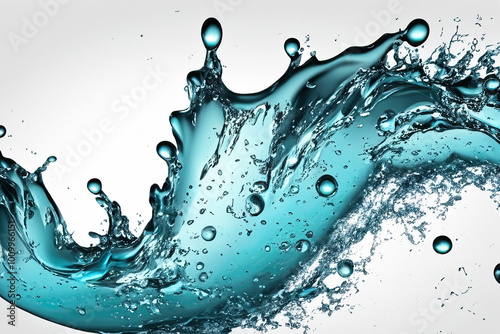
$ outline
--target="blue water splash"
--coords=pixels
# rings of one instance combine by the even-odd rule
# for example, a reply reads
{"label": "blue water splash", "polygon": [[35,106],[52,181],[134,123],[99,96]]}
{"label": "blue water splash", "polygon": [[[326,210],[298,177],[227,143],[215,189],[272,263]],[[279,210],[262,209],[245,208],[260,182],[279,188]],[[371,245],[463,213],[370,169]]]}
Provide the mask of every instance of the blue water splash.
{"label": "blue water splash", "polygon": [[[493,58],[500,50],[488,50],[473,67],[469,52],[455,66],[450,64],[452,57],[445,46],[423,62],[414,51],[400,57],[406,43],[416,47],[426,40],[430,27],[422,20],[415,20],[403,31],[385,35],[368,47],[352,47],[332,59],[320,61],[314,56],[301,65],[300,43],[294,39],[286,40],[285,49],[290,58],[289,68],[280,79],[263,92],[242,95],[232,92],[221,82],[222,67],[216,53],[222,39],[222,28],[215,19],[206,20],[202,28],[202,39],[207,51],[204,67],[188,74],[189,109],[172,113],[171,123],[177,146],[165,141],[157,145],[157,152],[170,169],[164,184],[151,186],[152,218],[139,238],[129,230],[129,219],[121,213],[120,205],[108,198],[99,179],[89,180],[88,187],[109,216],[110,226],[105,236],[90,232],[96,246],[82,247],[74,242],[60,213],[43,184],[42,173],[55,158],[51,158],[32,174],[2,155],[0,159],[0,243],[3,257],[0,279],[0,296],[9,301],[8,279],[15,277],[21,297],[16,305],[45,319],[78,329],[104,333],[148,333],[158,330],[188,332],[227,332],[235,326],[262,328],[285,306],[325,294],[330,297],[346,287],[330,290],[321,281],[335,270],[341,277],[355,276],[357,265],[339,256],[370,232],[376,233],[381,218],[393,215],[418,216],[418,206],[395,213],[388,201],[381,201],[381,189],[395,189],[385,199],[403,198],[414,185],[427,178],[426,191],[455,193],[468,184],[485,184],[498,175],[499,158],[498,71]],[[349,223],[348,216],[361,211],[362,222]],[[442,176],[454,175],[446,184]],[[18,260],[10,267],[12,256]]]}

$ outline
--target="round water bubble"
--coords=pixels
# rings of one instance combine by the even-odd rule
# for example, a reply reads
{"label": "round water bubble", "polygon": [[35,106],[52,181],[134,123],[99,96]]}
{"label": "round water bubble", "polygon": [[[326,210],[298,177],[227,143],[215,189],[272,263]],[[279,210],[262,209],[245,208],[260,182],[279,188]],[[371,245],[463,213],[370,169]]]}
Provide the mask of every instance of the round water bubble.
{"label": "round water bubble", "polygon": [[307,252],[310,248],[311,245],[310,244],[307,240],[299,240],[296,244],[295,246],[297,251],[303,253]]}
{"label": "round water bubble", "polygon": [[265,251],[268,252],[270,252],[271,248],[269,245],[266,245],[265,247]]}
{"label": "round water bubble", "polygon": [[206,241],[211,241],[215,239],[216,235],[216,229],[212,226],[205,226],[207,227],[203,228],[202,233],[201,232],[202,238]]}
{"label": "round water bubble", "polygon": [[202,262],[198,262],[196,266],[196,269],[199,270],[203,270],[204,268],[204,263]]}
{"label": "round water bubble", "polygon": [[101,192],[102,188],[102,184],[100,180],[96,178],[92,178],[94,179],[89,180],[87,184],[87,187],[90,192],[94,194],[98,194]]}
{"label": "round water bubble", "polygon": [[260,195],[256,194],[251,194],[253,195],[248,196],[246,200],[246,206],[245,206],[248,213],[252,216],[256,216],[260,214],[264,209],[265,204],[263,199]]}
{"label": "round water bubble", "polygon": [[204,23],[202,27],[201,34],[204,45],[207,50],[214,50],[220,45],[222,37],[222,29],[221,25],[218,20],[212,17],[207,19]]}
{"label": "round water bubble", "polygon": [[86,315],[86,310],[85,308],[77,307],[77,309],[76,309],[78,314],[82,316]]}
{"label": "round water bubble", "polygon": [[500,84],[500,80],[497,78],[493,76],[486,79],[484,84],[485,88],[488,92],[493,94],[494,93],[499,90]]}
{"label": "round water bubble", "polygon": [[452,241],[446,236],[438,236],[433,242],[433,247],[435,251],[439,254],[446,254],[451,251],[452,247]]}
{"label": "round water bubble", "polygon": [[159,156],[164,160],[168,162],[169,161],[176,155],[176,148],[171,142],[167,141],[162,141],[157,145],[156,150]]}
{"label": "round water bubble", "polygon": [[494,276],[496,281],[500,284],[500,263],[496,265],[494,269]]}
{"label": "round water bubble", "polygon": [[6,130],[5,126],[1,125],[0,126],[0,138],[4,137],[6,134]]}
{"label": "round water bubble", "polygon": [[300,186],[294,185],[292,187],[291,185],[290,192],[291,194],[295,194],[299,193],[300,188],[298,187]]}
{"label": "round water bubble", "polygon": [[337,192],[338,186],[338,184],[334,177],[330,175],[323,175],[323,176],[319,178],[316,184],[316,189],[319,195],[323,196],[324,197],[328,197],[333,195]]}
{"label": "round water bubble", "polygon": [[294,38],[290,38],[286,40],[284,46],[285,50],[288,55],[288,56],[292,58],[296,56],[300,48],[300,44],[298,40]]}
{"label": "round water bubble", "polygon": [[337,266],[337,271],[338,273],[341,277],[346,278],[352,275],[354,269],[354,265],[352,261],[347,259],[348,260],[343,260],[338,263]]}
{"label": "round water bubble", "polygon": [[424,43],[428,37],[430,29],[428,23],[421,19],[416,19],[409,24],[406,30],[405,40],[411,45],[415,47],[420,45]]}
{"label": "round water bubble", "polygon": [[313,236],[313,232],[312,231],[308,231],[306,234],[307,239],[308,238],[312,238]]}
{"label": "round water bubble", "polygon": [[202,272],[199,276],[199,280],[202,282],[205,282],[208,278],[208,274],[206,272]]}

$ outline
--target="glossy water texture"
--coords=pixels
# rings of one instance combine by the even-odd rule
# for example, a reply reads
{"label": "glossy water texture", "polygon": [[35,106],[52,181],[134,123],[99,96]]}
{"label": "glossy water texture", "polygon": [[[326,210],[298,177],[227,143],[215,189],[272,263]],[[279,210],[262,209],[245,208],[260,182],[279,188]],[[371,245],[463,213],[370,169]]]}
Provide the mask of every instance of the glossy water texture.
{"label": "glossy water texture", "polygon": [[[73,240],[58,209],[43,184],[42,173],[55,158],[51,158],[32,174],[5,156],[0,157],[0,210],[2,259],[0,293],[8,301],[7,280],[14,276],[22,298],[16,302],[19,307],[49,320],[83,330],[106,333],[225,332],[236,326],[264,329],[285,306],[290,307],[320,295],[334,303],[364,264],[347,261],[344,253],[370,233],[376,235],[382,219],[392,218],[410,225],[426,212],[418,199],[434,193],[440,200],[433,210],[453,204],[465,185],[472,184],[498,192],[500,107],[498,92],[498,69],[493,61],[499,50],[487,50],[474,65],[472,49],[451,65],[454,57],[446,46],[436,50],[431,58],[423,61],[413,47],[425,42],[430,30],[423,20],[414,21],[403,31],[384,35],[372,46],[351,48],[330,60],[320,61],[314,56],[300,66],[300,45],[296,39],[287,40],[284,48],[290,59],[290,67],[278,81],[262,92],[242,95],[230,91],[221,80],[222,67],[216,53],[222,38],[220,23],[210,18],[202,27],[202,38],[207,51],[204,67],[188,74],[189,109],[172,113],[171,124],[177,145],[165,141],[157,145],[157,153],[168,164],[168,175],[162,185],[152,185],[150,195],[152,217],[141,236],[133,235],[118,203],[108,198],[98,178],[89,181],[88,188],[109,216],[109,228],[105,236],[90,232],[96,244],[88,248],[79,246]],[[331,289],[321,282],[335,272],[347,279],[342,286]],[[15,247],[16,264],[10,267],[9,246]],[[15,245],[9,245],[9,233],[14,236]]]}

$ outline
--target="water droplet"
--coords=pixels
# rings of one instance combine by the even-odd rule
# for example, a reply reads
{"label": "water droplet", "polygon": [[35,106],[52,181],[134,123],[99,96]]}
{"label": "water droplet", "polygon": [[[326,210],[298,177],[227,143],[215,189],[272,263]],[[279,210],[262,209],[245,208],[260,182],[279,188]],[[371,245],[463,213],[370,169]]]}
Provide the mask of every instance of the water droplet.
{"label": "water droplet", "polygon": [[338,263],[337,266],[337,271],[340,276],[344,278],[346,278],[352,275],[354,267],[354,265],[352,261],[347,259],[348,260],[343,260]]}
{"label": "water droplet", "polygon": [[264,201],[260,195],[256,194],[251,194],[253,195],[248,196],[246,200],[246,209],[250,214],[252,216],[256,216],[260,214],[263,210],[265,205]]}
{"label": "water droplet", "polygon": [[294,58],[297,54],[300,48],[300,44],[298,40],[294,38],[290,38],[286,40],[284,46],[285,50],[289,57]]}
{"label": "water droplet", "polygon": [[53,162],[57,161],[57,158],[54,156],[50,156],[47,160],[47,161],[52,163]]}
{"label": "water droplet", "polygon": [[267,223],[267,221],[265,220],[261,220],[261,224],[264,225],[268,224]]}
{"label": "water droplet", "polygon": [[500,263],[496,265],[494,269],[494,276],[497,282],[500,283]]}
{"label": "water droplet", "polygon": [[316,184],[316,189],[319,195],[323,196],[324,197],[328,197],[333,195],[337,192],[338,186],[336,179],[329,175],[323,175],[323,176],[319,178]]}
{"label": "water droplet", "polygon": [[313,236],[313,232],[312,231],[308,231],[306,234],[307,239],[308,238],[312,238]]}
{"label": "water droplet", "polygon": [[270,252],[271,248],[269,245],[266,245],[265,247],[265,251],[268,252]]}
{"label": "water droplet", "polygon": [[204,268],[204,263],[202,262],[198,262],[196,266],[196,269],[199,270],[203,270]]}
{"label": "water droplet", "polygon": [[222,28],[220,23],[217,19],[213,18],[208,18],[204,23],[202,27],[201,33],[202,39],[206,49],[211,50],[217,49],[221,42],[222,36]]}
{"label": "water droplet", "polygon": [[306,252],[310,249],[310,245],[309,241],[305,240],[299,240],[296,244],[296,246],[295,246],[298,252],[304,253]]}
{"label": "water droplet", "polygon": [[208,274],[206,272],[202,272],[199,276],[199,280],[202,282],[205,282],[208,278]]}
{"label": "water droplet", "polygon": [[295,186],[291,186],[290,191],[290,193],[295,194],[299,193],[299,186],[293,185]]}
{"label": "water droplet", "polygon": [[81,316],[87,315],[86,314],[86,309],[84,308],[77,307],[76,309],[78,314]]}
{"label": "water droplet", "polygon": [[485,81],[485,87],[488,92],[493,94],[494,93],[499,89],[500,85],[500,80],[497,78],[493,76],[488,78]]}
{"label": "water droplet", "polygon": [[216,236],[216,229],[212,226],[205,226],[207,227],[203,228],[202,233],[201,232],[202,238],[206,241],[213,241]]}
{"label": "water droplet", "polygon": [[420,45],[424,43],[428,37],[430,31],[429,26],[426,21],[420,19],[416,19],[409,24],[406,30],[405,40],[411,45],[415,47]]}
{"label": "water droplet", "polygon": [[87,187],[90,192],[94,194],[98,194],[101,192],[102,188],[102,184],[100,180],[96,178],[92,178],[94,179],[89,180],[87,184]]}
{"label": "water droplet", "polygon": [[0,138],[4,137],[6,133],[6,128],[2,125],[0,125]]}
{"label": "water droplet", "polygon": [[436,252],[440,254],[447,254],[452,248],[452,243],[450,239],[446,236],[438,236],[433,242],[433,247]]}
{"label": "water droplet", "polygon": [[167,141],[163,141],[157,144],[156,150],[159,156],[164,160],[168,162],[169,161],[176,155],[176,148],[171,142]]}

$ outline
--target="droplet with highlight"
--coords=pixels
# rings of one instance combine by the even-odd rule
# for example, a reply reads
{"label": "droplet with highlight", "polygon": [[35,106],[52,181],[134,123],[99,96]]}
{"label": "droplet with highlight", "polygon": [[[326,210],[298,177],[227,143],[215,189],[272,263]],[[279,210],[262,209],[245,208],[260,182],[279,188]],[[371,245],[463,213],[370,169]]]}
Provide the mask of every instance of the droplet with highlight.
{"label": "droplet with highlight", "polygon": [[424,43],[428,37],[430,29],[428,23],[421,19],[416,19],[409,24],[406,31],[405,40],[411,45],[415,47],[420,45]]}
{"label": "droplet with highlight", "polygon": [[90,192],[97,195],[98,194],[101,192],[102,188],[102,184],[100,180],[96,178],[92,178],[94,179],[89,180],[87,184],[87,187]]}
{"label": "droplet with highlight", "polygon": [[167,141],[162,141],[157,145],[156,150],[158,154],[161,158],[167,162],[174,158],[176,154],[176,148],[171,142]]}
{"label": "droplet with highlight", "polygon": [[294,58],[297,54],[300,48],[300,44],[298,40],[294,38],[290,38],[286,40],[284,46],[285,50],[289,57]]}
{"label": "droplet with highlight", "polygon": [[207,50],[213,50],[217,49],[221,42],[222,38],[222,28],[219,21],[214,18],[209,18],[203,23],[201,34],[204,45]]}
{"label": "droplet with highlight", "polygon": [[433,242],[433,247],[435,251],[439,254],[446,254],[451,251],[452,247],[452,241],[446,236],[438,236]]}
{"label": "droplet with highlight", "polygon": [[347,260],[343,260],[338,263],[337,266],[337,271],[340,276],[344,278],[346,278],[352,275],[354,269],[354,265],[352,261],[348,259]]}
{"label": "droplet with highlight", "polygon": [[4,137],[6,134],[6,130],[5,126],[1,125],[0,126],[0,138]]}
{"label": "droplet with highlight", "polygon": [[496,265],[494,269],[494,276],[496,281],[500,284],[500,263]]}

